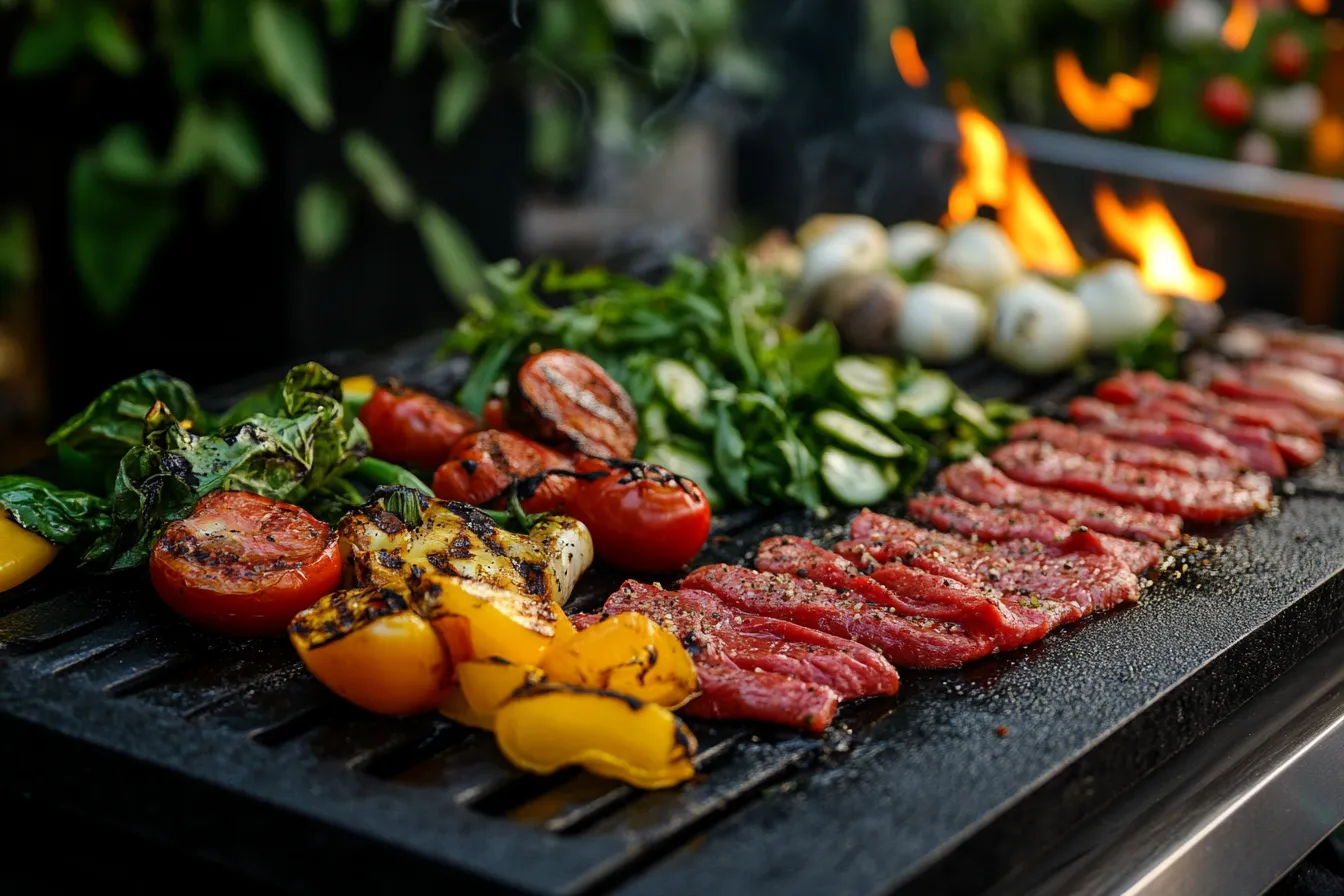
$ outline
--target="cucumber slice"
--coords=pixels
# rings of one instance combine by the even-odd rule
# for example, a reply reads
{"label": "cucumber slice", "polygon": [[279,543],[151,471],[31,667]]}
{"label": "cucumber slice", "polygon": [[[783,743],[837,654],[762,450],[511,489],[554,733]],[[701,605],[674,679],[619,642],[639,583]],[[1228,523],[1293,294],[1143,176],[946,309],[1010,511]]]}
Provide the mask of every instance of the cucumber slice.
{"label": "cucumber slice", "polygon": [[819,429],[847,445],[870,455],[883,458],[896,458],[906,454],[906,447],[879,430],[875,427],[837,410],[826,409],[814,414],[813,423]]}
{"label": "cucumber slice", "polygon": [[863,413],[872,419],[881,423],[890,423],[894,421],[897,415],[897,405],[895,396],[854,396],[854,402]]}
{"label": "cucumber slice", "polygon": [[700,487],[713,508],[720,507],[721,497],[713,487],[714,471],[709,461],[697,455],[667,443],[656,444],[646,452],[643,458],[646,462],[659,465],[677,474],[693,481]]}
{"label": "cucumber slice", "polygon": [[822,453],[820,463],[821,477],[827,488],[837,501],[848,506],[862,506],[880,502],[891,493],[892,487],[882,467],[871,459],[857,456],[836,448],[826,448]]}
{"label": "cucumber slice", "polygon": [[878,397],[890,396],[896,392],[896,382],[894,374],[890,366],[879,361],[860,356],[846,356],[839,359],[834,363],[833,370],[838,381],[852,395]]}
{"label": "cucumber slice", "polygon": [[671,437],[671,430],[668,419],[668,412],[666,407],[659,403],[651,403],[645,407],[641,415],[641,428],[643,437],[649,442],[656,443],[664,441]]}
{"label": "cucumber slice", "polygon": [[671,409],[697,427],[703,427],[705,423],[705,414],[709,398],[707,385],[687,364],[671,359],[663,359],[656,364],[653,371],[654,380]]}
{"label": "cucumber slice", "polygon": [[947,412],[954,399],[956,388],[950,379],[943,373],[931,371],[921,371],[912,381],[901,390],[896,400],[898,410],[903,411],[919,418],[925,418],[941,416]]}
{"label": "cucumber slice", "polygon": [[982,406],[963,393],[957,396],[952,404],[952,412],[959,420],[975,429],[983,438],[993,441],[1001,440],[1004,436],[1003,429],[989,419]]}

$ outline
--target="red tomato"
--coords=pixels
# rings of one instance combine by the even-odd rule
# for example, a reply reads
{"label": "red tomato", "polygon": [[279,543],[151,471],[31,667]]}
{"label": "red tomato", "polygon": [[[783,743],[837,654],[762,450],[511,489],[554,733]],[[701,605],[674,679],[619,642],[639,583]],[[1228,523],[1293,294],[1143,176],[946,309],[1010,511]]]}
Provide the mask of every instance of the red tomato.
{"label": "red tomato", "polygon": [[439,498],[498,509],[505,505],[504,492],[515,482],[526,480],[519,494],[521,505],[527,513],[537,513],[561,510],[578,482],[571,476],[549,476],[532,479],[547,470],[573,470],[571,460],[556,452],[515,433],[485,430],[465,436],[454,447],[449,458],[438,468],[432,483],[433,491]]}
{"label": "red tomato", "polygon": [[1270,42],[1268,49],[1270,67],[1276,77],[1286,81],[1297,81],[1305,76],[1309,63],[1309,57],[1307,49],[1302,39],[1292,32],[1284,32],[1275,36]]}
{"label": "red tomato", "polygon": [[577,352],[557,349],[539,353],[527,359],[520,368],[516,379],[521,429],[545,443],[571,447],[585,454],[607,457],[630,458],[638,440],[638,418],[628,393],[593,360]]}
{"label": "red tomato", "polygon": [[392,383],[378,388],[360,410],[359,417],[369,432],[374,456],[390,462],[434,470],[448,456],[454,444],[464,435],[481,429],[480,421],[466,411],[452,406],[428,394]]}
{"label": "red tomato", "polygon": [[152,552],[149,563],[150,578],[159,597],[176,612],[199,625],[228,634],[250,636],[283,634],[292,617],[341,585],[342,563],[335,534],[328,525],[296,506],[242,491],[215,491],[201,499],[189,518],[168,524]]}
{"label": "red tomato", "polygon": [[1243,126],[1251,116],[1253,98],[1251,93],[1244,83],[1234,76],[1225,74],[1212,78],[1206,83],[1202,95],[1202,103],[1205,114],[1214,122],[1225,127],[1233,128]]}
{"label": "red tomato", "polygon": [[508,428],[507,419],[507,407],[501,398],[491,398],[484,405],[482,416],[485,429],[504,430]]}
{"label": "red tomato", "polygon": [[634,462],[610,464],[590,458],[578,464],[579,474],[607,471],[609,475],[591,480],[582,480],[566,507],[566,513],[582,521],[589,528],[597,555],[615,565],[629,570],[662,571],[680,568],[691,562],[704,546],[709,533],[712,515],[709,503],[698,485],[659,466]]}

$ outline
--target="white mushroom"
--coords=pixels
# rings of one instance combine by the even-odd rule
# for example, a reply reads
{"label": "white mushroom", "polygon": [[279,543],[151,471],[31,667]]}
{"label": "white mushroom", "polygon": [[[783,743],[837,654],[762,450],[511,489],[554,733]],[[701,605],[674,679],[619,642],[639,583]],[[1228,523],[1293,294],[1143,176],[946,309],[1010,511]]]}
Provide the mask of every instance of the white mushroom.
{"label": "white mushroom", "polygon": [[887,247],[886,230],[874,220],[856,217],[837,223],[821,236],[817,237],[804,248],[802,273],[795,285],[790,307],[786,315],[786,321],[794,324],[806,319],[813,297],[830,281],[843,275],[861,274],[881,270],[886,264]]}
{"label": "white mushroom", "polygon": [[947,242],[947,233],[941,227],[921,221],[908,221],[892,226],[888,231],[888,263],[899,270],[908,271],[938,253]]}
{"label": "white mushroom", "polygon": [[1255,114],[1257,124],[1266,131],[1287,136],[1298,136],[1307,132],[1321,117],[1323,110],[1323,100],[1321,91],[1316,85],[1304,81],[1287,87],[1279,88],[1268,88],[1261,91],[1257,99]]}
{"label": "white mushroom", "polygon": [[905,284],[896,276],[883,271],[862,274],[843,275],[829,281],[818,294],[814,307],[818,316],[834,324],[843,344],[852,351],[870,354],[888,353],[893,343],[905,305]]}
{"label": "white mushroom", "polygon": [[896,336],[898,347],[928,364],[951,364],[968,358],[979,349],[983,341],[988,320],[988,313],[983,302],[975,295],[964,290],[937,282],[924,282],[911,285],[906,289],[904,309]]}
{"label": "white mushroom", "polygon": [[1022,264],[1017,252],[1001,228],[995,223],[986,219],[975,218],[959,226],[950,233],[946,244],[937,257],[935,278],[944,283],[969,290],[985,297],[990,296],[1000,288],[1018,279],[1022,274]]}
{"label": "white mushroom", "polygon": [[1111,351],[1127,340],[1150,332],[1169,310],[1169,302],[1154,295],[1144,287],[1138,270],[1130,261],[1112,260],[1101,263],[1084,274],[1075,285],[1074,292],[1086,310],[1089,322],[1089,343],[1093,351]]}
{"label": "white mushroom", "polygon": [[1041,375],[1059,372],[1078,362],[1087,351],[1089,324],[1087,312],[1079,298],[1039,278],[1031,277],[1002,289],[995,297],[995,316],[990,335],[990,353],[1015,369],[1026,374]]}

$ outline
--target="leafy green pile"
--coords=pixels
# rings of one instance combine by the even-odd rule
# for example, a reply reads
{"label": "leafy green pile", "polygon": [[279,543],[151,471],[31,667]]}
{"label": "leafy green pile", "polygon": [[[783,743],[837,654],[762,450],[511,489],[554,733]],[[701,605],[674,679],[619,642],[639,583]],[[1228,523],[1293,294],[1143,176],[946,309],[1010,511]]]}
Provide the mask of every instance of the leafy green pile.
{"label": "leafy green pile", "polygon": [[119,570],[143,564],[165,523],[188,516],[199,498],[216,489],[246,490],[282,501],[302,504],[322,518],[333,519],[364,498],[349,478],[385,479],[388,473],[377,461],[365,461],[370,439],[351,407],[344,404],[339,378],[316,363],[295,367],[274,388],[249,396],[219,416],[206,414],[189,384],[158,371],[149,371],[113,385],[53,433],[48,442],[57,449],[58,478],[69,490],[30,476],[0,476],[0,506],[22,526],[58,544],[83,544],[83,561]]}
{"label": "leafy green pile", "polygon": [[[447,339],[444,350],[468,354],[475,364],[458,400],[476,413],[490,396],[505,391],[507,373],[530,352],[555,346],[589,354],[624,385],[642,414],[639,455],[698,481],[716,504],[797,504],[820,510],[828,499],[851,505],[874,503],[913,487],[933,456],[963,457],[1003,437],[1001,423],[1021,417],[1021,410],[1002,403],[976,404],[942,374],[923,370],[914,362],[842,356],[835,328],[823,322],[802,333],[780,324],[785,298],[777,278],[754,271],[739,251],[724,250],[708,263],[680,257],[662,282],[650,284],[596,269],[566,273],[555,263],[523,269],[517,261],[502,262],[484,273],[493,295],[472,298],[469,313]],[[573,302],[560,308],[551,304],[567,298]]]}

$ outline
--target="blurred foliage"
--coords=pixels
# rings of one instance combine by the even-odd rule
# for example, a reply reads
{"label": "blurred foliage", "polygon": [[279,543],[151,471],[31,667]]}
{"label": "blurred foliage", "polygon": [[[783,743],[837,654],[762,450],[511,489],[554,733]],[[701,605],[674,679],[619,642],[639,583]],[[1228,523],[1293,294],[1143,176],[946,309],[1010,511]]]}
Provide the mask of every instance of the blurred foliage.
{"label": "blurred foliage", "polygon": [[[1147,54],[1157,53],[1160,63],[1160,87],[1152,105],[1136,112],[1131,130],[1107,136],[1193,153],[1228,158],[1236,156],[1239,141],[1252,131],[1262,131],[1272,144],[1281,167],[1299,167],[1305,163],[1305,132],[1275,125],[1281,119],[1263,112],[1281,101],[1287,87],[1317,84],[1325,54],[1323,21],[1300,10],[1291,2],[1260,4],[1257,24],[1248,45],[1238,52],[1222,42],[1220,28],[1230,8],[1229,0],[959,0],[955,3],[869,0],[870,9],[881,8],[883,18],[872,25],[884,40],[891,26],[907,23],[919,37],[924,56],[944,84],[959,80],[967,84],[978,105],[991,115],[1032,124],[1072,124],[1054,89],[1053,60],[1058,49],[1076,50],[1092,80],[1103,84],[1113,72],[1134,72]],[[1251,98],[1252,112],[1244,123],[1219,122],[1205,109],[1203,93],[1211,78],[1231,74],[1245,86]],[[1271,46],[1282,34],[1296,37],[1307,57],[1302,75],[1285,79],[1275,73]],[[874,42],[872,52],[890,69],[890,52]]]}
{"label": "blurred foliage", "polygon": [[[595,141],[611,149],[632,151],[657,139],[657,110],[682,86],[707,76],[737,91],[768,89],[770,72],[738,41],[735,0],[539,0],[525,5],[524,52],[495,65],[483,53],[484,43],[453,19],[457,3],[392,0],[2,0],[0,14],[23,17],[20,34],[8,63],[10,81],[57,77],[88,60],[149,90],[165,80],[176,103],[174,132],[165,146],[155,147],[141,122],[128,121],[112,127],[99,143],[79,150],[68,175],[69,239],[76,271],[94,309],[110,318],[122,313],[179,221],[188,185],[200,186],[210,219],[227,219],[241,194],[265,183],[269,165],[255,122],[266,111],[255,104],[259,87],[281,99],[308,128],[338,142],[349,179],[311,182],[300,193],[294,210],[297,243],[310,262],[320,265],[338,253],[351,233],[353,217],[365,206],[416,229],[444,291],[459,298],[477,287],[479,260],[470,239],[446,211],[427,201],[376,138],[338,122],[327,76],[327,54],[368,20],[368,8],[395,5],[387,66],[394,78],[430,65],[443,73],[431,107],[425,110],[426,134],[444,145],[453,142],[471,122],[495,83],[509,77],[506,89],[523,89],[532,114],[530,158],[543,179],[570,176]],[[30,280],[38,262],[27,215],[20,209],[0,209],[0,290]]]}

